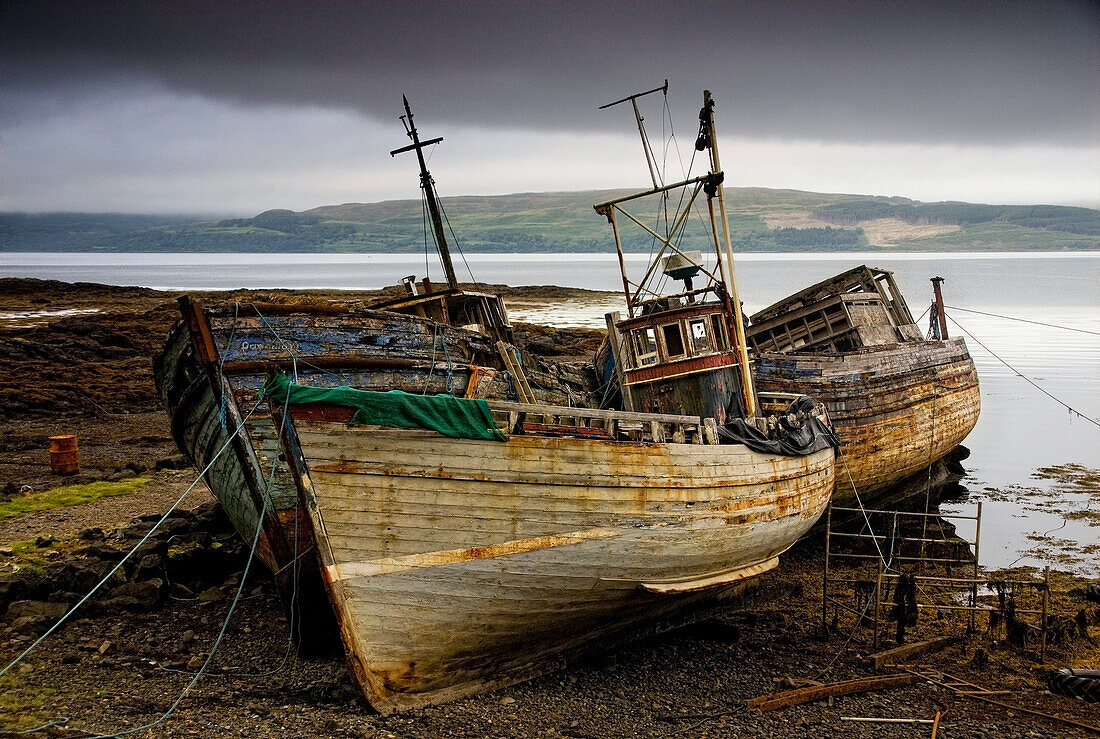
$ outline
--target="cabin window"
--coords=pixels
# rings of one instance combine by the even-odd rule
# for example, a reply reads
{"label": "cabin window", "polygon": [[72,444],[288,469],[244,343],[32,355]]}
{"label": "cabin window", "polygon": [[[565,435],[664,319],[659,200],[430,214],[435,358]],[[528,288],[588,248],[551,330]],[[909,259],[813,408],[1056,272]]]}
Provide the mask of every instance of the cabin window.
{"label": "cabin window", "polygon": [[711,354],[714,350],[710,335],[707,328],[707,321],[704,319],[689,321],[689,331],[691,338],[693,354],[698,355]]}
{"label": "cabin window", "polygon": [[636,366],[641,366],[658,363],[656,337],[653,328],[645,328],[633,332],[634,348],[636,362]]}
{"label": "cabin window", "polygon": [[685,355],[686,353],[681,327],[679,323],[674,323],[661,326],[662,335],[666,353],[668,357],[676,357]]}
{"label": "cabin window", "polygon": [[717,351],[728,349],[729,345],[724,328],[723,314],[717,313],[711,315],[713,342],[714,349]]}

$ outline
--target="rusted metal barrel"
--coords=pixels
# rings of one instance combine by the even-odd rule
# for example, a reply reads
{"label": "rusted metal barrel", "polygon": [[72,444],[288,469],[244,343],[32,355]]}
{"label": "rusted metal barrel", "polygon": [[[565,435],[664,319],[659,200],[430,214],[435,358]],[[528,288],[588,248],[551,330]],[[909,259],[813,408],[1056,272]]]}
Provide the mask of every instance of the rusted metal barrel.
{"label": "rusted metal barrel", "polygon": [[59,435],[50,437],[50,446],[51,466],[53,473],[60,475],[73,475],[79,472],[79,458],[78,439],[76,435]]}

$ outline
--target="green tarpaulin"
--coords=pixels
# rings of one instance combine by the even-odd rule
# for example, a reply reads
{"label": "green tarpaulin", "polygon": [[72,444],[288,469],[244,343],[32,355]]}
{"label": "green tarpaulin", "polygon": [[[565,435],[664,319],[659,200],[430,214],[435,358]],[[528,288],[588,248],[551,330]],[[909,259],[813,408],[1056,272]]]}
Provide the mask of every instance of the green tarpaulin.
{"label": "green tarpaulin", "polygon": [[456,398],[450,395],[413,395],[400,391],[380,392],[361,390],[348,387],[325,388],[304,386],[292,383],[286,375],[272,374],[265,383],[260,396],[278,404],[328,403],[356,409],[351,425],[365,424],[403,428],[420,428],[434,430],[449,437],[502,441],[507,438],[497,427],[486,401]]}

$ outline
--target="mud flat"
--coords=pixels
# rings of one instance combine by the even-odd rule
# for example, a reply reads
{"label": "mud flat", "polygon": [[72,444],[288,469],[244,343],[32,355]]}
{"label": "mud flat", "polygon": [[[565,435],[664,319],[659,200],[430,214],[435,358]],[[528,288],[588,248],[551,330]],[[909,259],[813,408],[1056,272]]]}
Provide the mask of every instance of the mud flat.
{"label": "mud flat", "polygon": [[[289,628],[267,574],[256,565],[244,576],[249,550],[231,531],[200,484],[107,585],[68,622],[0,680],[0,731],[25,730],[58,721],[39,734],[65,736],[110,733],[149,724],[169,709],[200,668],[205,673],[170,717],[142,736],[325,735],[340,737],[624,736],[910,736],[931,734],[928,725],[848,722],[843,717],[932,719],[940,710],[939,737],[1088,736],[1087,730],[965,698],[925,682],[762,713],[746,708],[747,699],[797,686],[873,676],[864,658],[871,650],[867,631],[824,637],[820,624],[821,541],[801,543],[750,600],[685,628],[517,686],[438,707],[387,717],[375,716],[356,698],[339,654],[299,657],[290,650]],[[118,562],[193,482],[193,472],[181,465],[153,390],[150,359],[176,316],[174,293],[28,280],[0,280],[0,313],[44,314],[0,321],[0,467],[0,506],[75,483],[134,483],[127,494],[0,518],[0,668],[5,666]],[[1100,726],[1100,706],[1047,693],[1044,680],[1051,667],[1100,667],[1100,610],[1086,599],[1083,579],[1057,574],[1050,609],[1061,631],[1041,664],[1035,642],[1013,645],[979,619],[979,633],[921,659],[925,664],[990,689],[1011,691],[996,699],[1024,708]],[[529,346],[539,353],[585,359],[600,335],[595,330],[529,330]],[[70,479],[50,474],[46,438],[56,433],[78,433],[83,471]],[[949,613],[923,615],[911,639],[936,634],[963,635],[965,622]],[[203,300],[311,300],[321,294],[260,292],[209,293]],[[604,299],[550,288],[513,291],[516,302]],[[236,606],[214,658],[205,664],[233,602]],[[1068,483],[1088,486],[1088,472],[1061,470]],[[338,300],[366,300],[377,293],[337,293]]]}

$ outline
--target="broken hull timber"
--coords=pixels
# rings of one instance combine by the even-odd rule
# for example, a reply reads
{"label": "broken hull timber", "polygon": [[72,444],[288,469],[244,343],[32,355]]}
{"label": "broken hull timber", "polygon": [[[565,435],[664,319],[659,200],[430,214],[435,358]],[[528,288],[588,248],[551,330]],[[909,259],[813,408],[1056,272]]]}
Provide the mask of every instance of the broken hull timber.
{"label": "broken hull timber", "polygon": [[800,458],[758,454],[742,446],[514,435],[505,442],[452,439],[431,431],[352,426],[306,404],[291,407],[286,442],[318,546],[317,552],[355,680],[372,706],[384,713],[440,703],[517,682],[556,668],[572,657],[686,622],[701,609],[731,597],[746,583],[776,565],[778,556],[811,527],[826,507],[834,484],[832,449]]}
{"label": "broken hull timber", "polygon": [[824,403],[841,445],[837,463],[835,502],[840,505],[854,504],[856,491],[865,500],[883,494],[953,451],[974,428],[980,411],[980,393],[975,367],[962,338],[901,343],[840,353],[758,354],[753,376],[759,391],[807,394]]}

